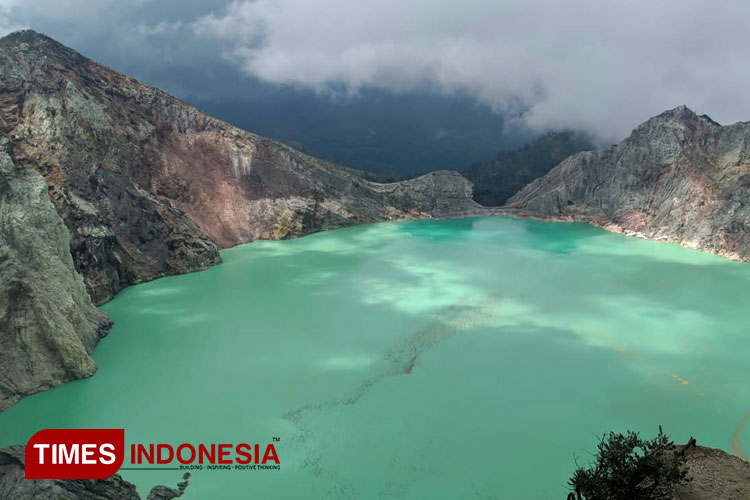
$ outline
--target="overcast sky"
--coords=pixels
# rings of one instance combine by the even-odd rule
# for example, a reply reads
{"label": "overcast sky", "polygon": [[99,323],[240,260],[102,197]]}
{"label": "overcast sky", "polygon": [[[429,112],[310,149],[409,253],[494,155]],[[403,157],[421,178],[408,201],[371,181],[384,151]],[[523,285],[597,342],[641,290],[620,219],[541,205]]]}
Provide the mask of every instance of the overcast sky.
{"label": "overcast sky", "polygon": [[88,55],[185,98],[210,99],[213,92],[242,94],[255,81],[310,88],[338,99],[356,99],[362,89],[372,88],[393,92],[422,91],[468,95],[500,112],[523,112],[522,125],[538,129],[573,127],[590,131],[606,139],[622,138],[637,124],[662,111],[684,103],[724,124],[750,119],[750,42],[747,35],[750,1],[649,0],[286,0],[228,1],[150,0],[0,0],[0,30],[29,27],[42,31]]}

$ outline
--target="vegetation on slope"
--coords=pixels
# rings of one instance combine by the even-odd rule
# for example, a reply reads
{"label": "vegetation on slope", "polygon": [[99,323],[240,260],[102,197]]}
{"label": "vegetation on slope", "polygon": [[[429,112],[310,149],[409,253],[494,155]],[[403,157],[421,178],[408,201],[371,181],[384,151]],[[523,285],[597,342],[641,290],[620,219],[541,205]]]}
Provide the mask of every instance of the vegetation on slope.
{"label": "vegetation on slope", "polygon": [[642,439],[637,432],[628,431],[624,434],[611,432],[600,439],[594,462],[586,467],[578,467],[568,482],[572,492],[568,494],[568,500],[669,500],[673,498],[676,488],[686,480],[687,471],[684,465],[684,451],[693,444],[693,439],[687,446],[678,449],[662,431],[660,426],[658,435],[651,440]]}
{"label": "vegetation on slope", "polygon": [[499,206],[533,180],[544,175],[568,156],[582,151],[594,149],[589,137],[583,133],[571,131],[551,132],[516,150],[500,152],[494,160],[472,164],[464,170],[464,175],[474,183],[474,200],[486,206]]}

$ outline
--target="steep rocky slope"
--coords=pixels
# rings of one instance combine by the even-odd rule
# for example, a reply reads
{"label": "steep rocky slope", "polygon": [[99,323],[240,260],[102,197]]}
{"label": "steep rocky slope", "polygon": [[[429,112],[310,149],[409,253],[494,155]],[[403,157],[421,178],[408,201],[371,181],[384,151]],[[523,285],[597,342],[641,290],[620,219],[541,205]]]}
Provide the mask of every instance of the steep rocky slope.
{"label": "steep rocky slope", "polygon": [[[84,58],[75,52],[41,35],[28,31],[9,35],[0,41],[0,133],[11,140],[10,156],[15,160],[32,166],[43,175],[49,187],[49,195],[71,234],[71,249],[77,270],[83,275],[91,297],[98,303],[109,299],[124,286],[164,275],[206,268],[220,261],[215,245],[182,211],[146,190],[157,164],[160,140],[171,125],[169,116],[155,116],[159,104],[153,96],[160,94],[150,89],[141,97],[138,84]],[[148,120],[164,120],[162,125]]]}
{"label": "steep rocky slope", "polygon": [[317,231],[362,223],[417,217],[458,215],[473,210],[472,184],[455,172],[436,172],[401,183],[377,184],[362,179],[359,172],[312,158],[282,144],[231,127],[166,94],[105,67],[34,31],[20,31],[0,39],[0,202],[0,412],[23,396],[92,374],[96,368],[89,354],[111,324],[93,305],[107,301],[123,287],[162,276],[205,269],[220,262],[218,249],[257,239],[294,237]]}
{"label": "steep rocky slope", "polygon": [[433,173],[407,186],[381,185],[363,181],[355,171],[312,158],[282,144],[233,128],[164,93],[92,61],[46,37],[29,30],[8,35],[0,41],[0,133],[11,139],[11,157],[32,165],[47,179],[51,199],[71,232],[73,258],[96,304],[107,300],[124,286],[165,275],[203,269],[219,262],[218,249],[261,238],[285,238],[360,223],[414,217],[453,214],[472,206],[470,183],[457,174]]}
{"label": "steep rocky slope", "polygon": [[543,177],[534,181],[509,200],[507,206],[525,214],[551,218],[587,221],[609,229],[653,239],[677,242],[687,247],[703,250],[734,259],[750,260],[750,123],[746,122],[723,126],[682,106],[661,114],[638,126],[627,139],[616,145],[601,151],[579,153],[568,158]]}
{"label": "steep rocky slope", "polygon": [[81,276],[75,271],[70,252],[70,238],[66,228],[49,199],[46,181],[31,166],[14,163],[7,153],[9,146],[7,139],[0,139],[0,412],[23,396],[92,374],[97,369],[89,355],[102,335],[106,334],[109,324],[107,316],[95,308],[88,296]]}

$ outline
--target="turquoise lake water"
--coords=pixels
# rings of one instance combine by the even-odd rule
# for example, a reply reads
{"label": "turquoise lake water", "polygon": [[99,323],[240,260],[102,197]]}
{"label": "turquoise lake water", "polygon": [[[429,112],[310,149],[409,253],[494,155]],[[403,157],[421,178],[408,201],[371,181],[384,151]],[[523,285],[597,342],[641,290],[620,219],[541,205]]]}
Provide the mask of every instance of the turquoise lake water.
{"label": "turquoise lake water", "polygon": [[[185,499],[277,498],[290,499],[563,499],[575,458],[586,463],[601,433],[634,429],[651,437],[660,425],[678,442],[695,435],[699,444],[731,450],[733,436],[750,407],[750,266],[666,244],[625,237],[584,225],[495,217],[376,224],[316,234],[298,240],[258,242],[223,251],[224,264],[204,272],[167,278],[129,288],[103,307],[117,324],[93,355],[100,369],[94,377],[27,398],[0,416],[0,446],[23,442],[41,428],[124,427],[127,443],[266,443],[278,436],[279,471],[195,471]],[[180,471],[122,471],[124,478],[137,484],[143,497],[156,484],[176,485]],[[750,450],[750,430],[739,432],[733,447]]]}

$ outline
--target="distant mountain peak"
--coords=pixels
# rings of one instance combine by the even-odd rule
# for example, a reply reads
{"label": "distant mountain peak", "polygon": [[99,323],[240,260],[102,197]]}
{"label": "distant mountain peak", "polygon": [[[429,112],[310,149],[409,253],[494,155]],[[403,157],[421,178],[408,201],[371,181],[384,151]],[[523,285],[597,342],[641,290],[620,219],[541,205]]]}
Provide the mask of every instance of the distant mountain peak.
{"label": "distant mountain peak", "polygon": [[670,113],[680,115],[692,116],[696,116],[696,113],[686,105],[682,104],[670,110],[665,111],[663,114],[667,114]]}
{"label": "distant mountain peak", "polygon": [[657,122],[684,121],[691,121],[697,119],[698,115],[686,105],[681,105],[671,109],[667,110],[646,120],[642,125],[646,125]]}
{"label": "distant mountain peak", "polygon": [[32,29],[24,29],[12,32],[0,38],[0,40],[5,41],[29,41],[42,38],[51,40],[51,38]]}
{"label": "distant mountain peak", "polygon": [[48,36],[31,29],[27,29],[9,33],[0,39],[0,46],[17,45],[25,44],[28,46],[36,48],[56,48],[71,51],[73,50],[71,49],[53,39]]}
{"label": "distant mountain peak", "polygon": [[620,143],[604,150],[573,155],[554,168],[545,176],[534,181],[509,200],[508,205],[540,216],[590,222],[613,230],[655,239],[671,241],[734,259],[750,261],[750,206],[745,202],[750,196],[750,121],[722,126],[705,115],[698,115],[684,105],[655,116],[637,127],[629,137]]}
{"label": "distant mountain peak", "polygon": [[665,137],[665,130],[668,130],[682,141],[689,141],[695,133],[706,133],[717,128],[722,128],[719,124],[706,115],[699,115],[685,105],[682,105],[663,112],[650,118],[636,127],[624,141],[626,143],[638,143],[645,144],[651,142],[662,143]]}
{"label": "distant mountain peak", "polygon": [[720,124],[712,119],[706,114],[699,115],[689,107],[684,104],[663,112],[646,121],[643,125],[646,125],[652,122],[677,121],[687,121],[704,120],[712,124],[721,126]]}
{"label": "distant mountain peak", "polygon": [[30,29],[10,33],[0,39],[0,55],[5,62],[15,61],[23,66],[46,66],[54,64],[64,67],[71,67],[89,60],[78,52],[53,39],[48,36]]}

